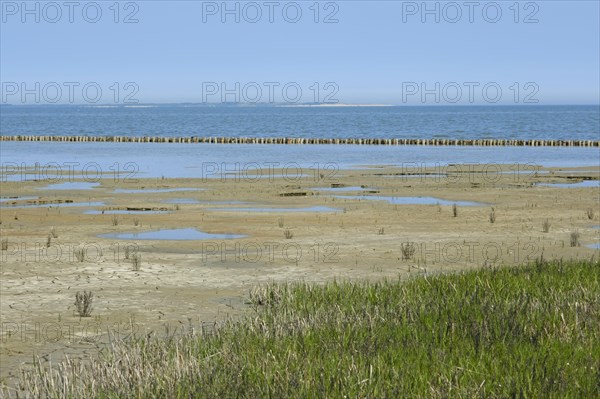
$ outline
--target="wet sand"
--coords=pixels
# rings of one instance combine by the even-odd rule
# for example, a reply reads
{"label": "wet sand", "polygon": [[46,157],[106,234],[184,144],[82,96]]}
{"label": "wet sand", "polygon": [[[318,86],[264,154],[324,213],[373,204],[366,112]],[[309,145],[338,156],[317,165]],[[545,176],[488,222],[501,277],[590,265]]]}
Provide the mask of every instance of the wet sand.
{"label": "wet sand", "polygon": [[[592,183],[587,187],[542,186],[537,183],[574,183],[600,179],[599,167],[552,168],[514,173],[514,165],[501,166],[501,171],[463,166],[454,168],[452,175],[439,175],[437,169],[421,170],[417,176],[406,175],[406,169],[383,166],[327,172],[307,170],[305,176],[286,176],[282,170],[263,170],[259,179],[252,174],[224,179],[139,179],[132,181],[107,176],[86,189],[47,190],[48,181],[2,181],[0,230],[3,243],[0,288],[1,337],[0,376],[5,381],[36,354],[56,362],[62,355],[78,356],[94,353],[106,342],[109,331],[122,338],[132,332],[162,334],[168,324],[170,331],[209,328],[218,322],[255,311],[246,302],[250,288],[273,281],[325,282],[335,279],[363,279],[402,278],[427,273],[440,273],[500,264],[518,264],[539,258],[590,258],[599,252],[587,246],[600,242],[599,213],[600,189]],[[123,240],[98,237],[102,235],[192,228],[205,233],[244,235],[239,239],[209,238],[205,240],[144,240],[134,237]],[[91,317],[81,318],[75,313],[75,292],[85,290],[95,292],[94,307]],[[367,200],[364,196],[397,197],[436,197],[441,201],[427,199],[428,204],[396,204],[383,200]],[[125,247],[142,256],[140,271],[134,271],[131,259],[125,259]],[[570,235],[578,230],[581,246],[570,247]],[[409,241],[415,250],[409,260],[402,249]],[[478,206],[458,205],[456,218],[451,203],[478,202]],[[85,259],[81,262],[74,256],[75,249],[84,249]],[[549,232],[541,231],[546,218],[550,224]],[[585,214],[588,208],[595,210],[593,220]],[[496,222],[489,222],[493,207]]]}

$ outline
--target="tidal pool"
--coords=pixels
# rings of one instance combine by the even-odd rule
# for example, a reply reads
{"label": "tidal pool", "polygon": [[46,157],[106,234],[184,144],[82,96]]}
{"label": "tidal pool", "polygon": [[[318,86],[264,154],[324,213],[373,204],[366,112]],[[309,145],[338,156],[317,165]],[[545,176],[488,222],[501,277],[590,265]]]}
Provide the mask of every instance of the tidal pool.
{"label": "tidal pool", "polygon": [[390,178],[406,178],[404,179],[415,178],[423,179],[439,180],[448,178],[457,179],[454,175],[442,174],[437,174],[434,173],[430,174],[383,174],[378,176]]}
{"label": "tidal pool", "polygon": [[165,240],[172,241],[195,240],[220,239],[234,239],[247,237],[246,235],[226,234],[214,234],[203,232],[194,228],[184,228],[182,229],[163,229],[154,231],[150,231],[129,233],[116,233],[102,234],[97,237],[103,238],[129,240]]}
{"label": "tidal pool", "polygon": [[312,206],[314,207],[294,208],[284,208],[262,207],[250,207],[246,208],[242,207],[228,208],[212,208],[209,210],[218,211],[225,211],[248,212],[270,212],[274,213],[281,212],[337,212],[341,211],[340,209],[323,206]]}
{"label": "tidal pool", "polygon": [[71,202],[69,203],[52,203],[40,204],[24,205],[8,206],[4,206],[0,207],[0,208],[5,209],[31,208],[38,208],[61,207],[97,207],[107,205],[103,202]]}
{"label": "tidal pool", "polygon": [[584,188],[589,187],[600,188],[600,180],[586,180],[576,183],[537,183],[538,186],[552,187],[563,188]]}
{"label": "tidal pool", "polygon": [[44,187],[37,188],[40,190],[90,190],[101,185],[97,182],[62,182],[64,183],[51,184]]}
{"label": "tidal pool", "polygon": [[165,200],[164,203],[173,204],[197,204],[220,205],[236,205],[249,204],[249,202],[235,201],[217,201],[199,200],[191,198],[177,198],[175,199]]}
{"label": "tidal pool", "polygon": [[447,200],[435,197],[404,197],[400,196],[396,197],[388,196],[348,196],[339,195],[334,198],[358,200],[386,201],[391,204],[402,205],[451,205],[455,204],[458,206],[483,206],[489,204],[469,201],[457,201]]}
{"label": "tidal pool", "polygon": [[163,201],[164,203],[173,204],[200,204],[200,201],[195,199],[189,198],[175,198],[177,199],[172,199]]}
{"label": "tidal pool", "polygon": [[169,189],[116,189],[112,192],[117,193],[136,194],[159,193],[181,192],[186,191],[199,191],[206,190],[203,188],[171,188]]}
{"label": "tidal pool", "polygon": [[364,187],[358,186],[343,186],[341,187],[317,187],[311,188],[311,190],[318,191],[322,191],[341,192],[358,191],[362,191],[371,190],[371,188]]}
{"label": "tidal pool", "polygon": [[148,211],[136,210],[103,210],[105,211],[97,210],[89,210],[82,213],[87,214],[93,215],[104,214],[163,214],[170,213],[170,211],[152,210]]}
{"label": "tidal pool", "polygon": [[30,196],[25,196],[23,197],[6,197],[0,198],[0,203],[3,202],[15,201],[28,200],[32,200],[37,199],[40,197]]}

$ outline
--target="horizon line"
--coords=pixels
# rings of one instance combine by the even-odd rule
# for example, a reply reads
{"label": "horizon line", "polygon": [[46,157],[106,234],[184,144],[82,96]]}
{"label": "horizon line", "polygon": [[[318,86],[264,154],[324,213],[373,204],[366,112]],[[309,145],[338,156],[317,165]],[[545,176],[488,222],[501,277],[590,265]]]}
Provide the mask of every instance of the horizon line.
{"label": "horizon line", "polygon": [[286,103],[212,103],[190,102],[141,102],[128,104],[102,103],[97,104],[85,103],[35,103],[31,104],[23,103],[0,103],[0,106],[61,106],[81,106],[111,108],[128,108],[177,105],[187,105],[213,107],[287,107],[291,108],[298,107],[320,107],[324,108],[363,107],[468,107],[472,106],[493,107],[505,106],[510,107],[527,107],[550,106],[600,106],[600,103],[574,103],[516,104],[508,104],[504,103],[498,104],[483,103],[467,104],[395,104],[373,103],[300,103],[296,104]]}

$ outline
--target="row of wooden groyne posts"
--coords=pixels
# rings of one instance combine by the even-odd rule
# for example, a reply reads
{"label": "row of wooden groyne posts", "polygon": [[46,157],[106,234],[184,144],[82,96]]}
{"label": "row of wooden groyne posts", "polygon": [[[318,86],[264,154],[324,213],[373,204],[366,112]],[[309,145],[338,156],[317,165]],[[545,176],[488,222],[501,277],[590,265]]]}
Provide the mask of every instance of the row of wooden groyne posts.
{"label": "row of wooden groyne posts", "polygon": [[0,141],[43,141],[66,142],[107,142],[130,143],[199,143],[222,144],[323,144],[346,145],[412,145],[435,146],[555,146],[578,147],[600,147],[600,141],[592,140],[533,140],[511,139],[437,139],[383,138],[301,138],[279,137],[156,137],[140,136],[136,137],[126,136],[65,136],[17,135],[15,136],[0,136]]}

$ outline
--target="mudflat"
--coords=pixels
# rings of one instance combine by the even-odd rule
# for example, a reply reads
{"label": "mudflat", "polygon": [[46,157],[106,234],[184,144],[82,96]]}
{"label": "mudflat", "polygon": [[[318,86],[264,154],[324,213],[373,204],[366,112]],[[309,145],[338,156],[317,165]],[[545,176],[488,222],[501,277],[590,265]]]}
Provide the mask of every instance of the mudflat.
{"label": "mudflat", "polygon": [[[425,273],[446,273],[475,267],[522,263],[539,258],[587,258],[598,256],[600,201],[600,167],[520,169],[512,165],[497,165],[492,169],[458,164],[442,173],[433,168],[411,173],[397,167],[379,166],[287,176],[284,170],[266,170],[211,179],[117,179],[111,177],[52,188],[47,181],[2,181],[0,227],[2,245],[0,291],[1,334],[0,377],[6,381],[37,354],[45,361],[58,361],[63,356],[82,356],[96,352],[111,339],[134,334],[162,334],[166,330],[212,328],[216,323],[255,311],[247,302],[249,289],[274,281],[324,282],[334,279],[397,279]],[[90,317],[80,317],[74,304],[77,291],[93,291],[93,309]]]}

